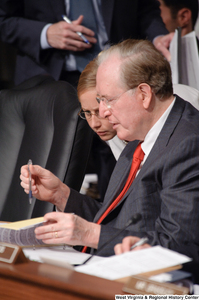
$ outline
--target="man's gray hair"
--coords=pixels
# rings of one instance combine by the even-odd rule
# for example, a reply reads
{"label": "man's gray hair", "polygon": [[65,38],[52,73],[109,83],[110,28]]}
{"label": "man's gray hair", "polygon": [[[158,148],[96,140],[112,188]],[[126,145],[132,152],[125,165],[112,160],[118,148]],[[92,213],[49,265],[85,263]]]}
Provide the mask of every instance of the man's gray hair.
{"label": "man's gray hair", "polygon": [[121,67],[121,71],[120,75],[121,81],[128,89],[132,89],[136,87],[142,83],[147,83],[152,89],[155,95],[162,99],[169,97],[173,94],[172,80],[171,75],[171,70],[169,62],[166,59],[154,46],[150,41],[144,40],[139,40],[129,39],[117,44],[112,46],[108,49],[103,51],[99,54],[97,58],[97,62],[98,66],[112,55],[117,55],[122,62]]}

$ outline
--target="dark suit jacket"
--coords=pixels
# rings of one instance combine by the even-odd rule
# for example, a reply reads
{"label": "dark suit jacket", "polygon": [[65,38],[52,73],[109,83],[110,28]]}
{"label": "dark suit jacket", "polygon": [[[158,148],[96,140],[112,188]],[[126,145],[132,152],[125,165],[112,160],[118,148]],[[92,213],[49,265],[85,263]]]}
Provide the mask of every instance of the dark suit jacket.
{"label": "dark suit jacket", "polygon": [[[135,180],[128,191],[119,204],[105,219],[102,224],[99,245],[100,246],[105,242],[120,229],[125,226],[126,222],[136,213],[141,213],[143,219],[135,225],[132,225],[120,235],[103,250],[98,254],[103,256],[114,255],[113,247],[116,243],[121,242],[123,237],[129,235],[133,235],[141,237],[147,236],[151,245],[161,245],[185,254],[199,261],[199,153],[199,112],[190,104],[177,96],[176,101],[161,132],[158,137],[148,157]],[[66,211],[75,213],[90,221],[97,221],[104,211],[120,192],[128,175],[133,155],[137,142],[130,142],[123,151],[112,174],[102,207],[93,200],[72,191],[66,207]]]}
{"label": "dark suit jacket", "polygon": [[[0,0],[0,37],[3,41],[14,45],[18,50],[15,79],[15,83],[17,84],[37,74],[48,73],[58,80],[60,76],[63,67],[65,56],[67,52],[55,49],[40,50],[40,35],[44,26],[49,23],[55,23],[62,20],[62,16],[66,11],[64,4],[64,0],[16,0]],[[158,35],[167,33],[163,23],[160,17],[159,9],[157,0],[108,0],[102,0],[102,12],[109,39],[112,44],[128,38],[147,38],[151,40]]]}

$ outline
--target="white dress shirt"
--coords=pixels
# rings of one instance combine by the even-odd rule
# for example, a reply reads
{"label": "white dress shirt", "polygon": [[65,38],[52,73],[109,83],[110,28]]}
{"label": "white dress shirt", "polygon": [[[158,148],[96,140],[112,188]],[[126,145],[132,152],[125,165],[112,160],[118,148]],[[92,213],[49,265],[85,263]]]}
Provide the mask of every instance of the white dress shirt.
{"label": "white dress shirt", "polygon": [[175,102],[175,99],[174,99],[167,109],[159,119],[149,131],[146,136],[141,146],[143,151],[144,151],[145,155],[142,163],[141,166],[143,165],[147,158],[158,137],[158,136],[162,129]]}

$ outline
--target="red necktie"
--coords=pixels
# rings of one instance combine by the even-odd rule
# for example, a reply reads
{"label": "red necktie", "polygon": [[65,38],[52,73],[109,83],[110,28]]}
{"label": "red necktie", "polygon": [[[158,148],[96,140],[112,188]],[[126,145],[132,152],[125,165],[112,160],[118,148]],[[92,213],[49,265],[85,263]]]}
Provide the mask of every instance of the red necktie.
{"label": "red necktie", "polygon": [[[102,224],[101,223],[105,218],[117,205],[121,200],[125,194],[128,190],[132,183],[136,175],[142,161],[144,157],[144,153],[141,147],[141,143],[139,143],[134,153],[131,167],[126,183],[123,189],[117,197],[110,205],[98,220],[96,223],[98,224]],[[82,251],[82,252],[86,252],[87,247],[85,246]]]}

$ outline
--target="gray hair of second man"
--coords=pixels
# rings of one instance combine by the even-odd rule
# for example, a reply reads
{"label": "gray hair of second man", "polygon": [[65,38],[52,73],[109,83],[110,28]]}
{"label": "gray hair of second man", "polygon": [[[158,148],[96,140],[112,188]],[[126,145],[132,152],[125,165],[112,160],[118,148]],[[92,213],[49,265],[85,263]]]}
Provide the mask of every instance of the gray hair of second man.
{"label": "gray hair of second man", "polygon": [[173,93],[172,81],[170,64],[166,59],[154,46],[150,41],[146,40],[139,40],[129,39],[122,42],[112,46],[106,50],[103,51],[98,55],[97,60],[98,67],[111,56],[114,55],[118,56],[122,63],[120,73],[120,79],[122,84],[129,89],[134,89],[142,83],[147,83],[151,88],[153,92],[159,99],[163,99],[171,96]]}

